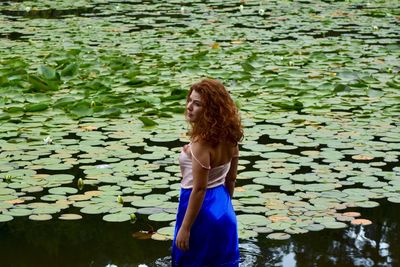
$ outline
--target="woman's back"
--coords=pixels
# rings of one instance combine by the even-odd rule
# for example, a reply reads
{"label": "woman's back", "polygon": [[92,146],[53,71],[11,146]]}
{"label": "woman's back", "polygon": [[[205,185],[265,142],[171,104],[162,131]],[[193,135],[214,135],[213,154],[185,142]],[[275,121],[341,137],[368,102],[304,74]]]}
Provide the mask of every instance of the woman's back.
{"label": "woman's back", "polygon": [[213,168],[227,163],[231,161],[232,157],[236,154],[236,150],[237,148],[232,143],[226,142],[221,142],[216,146],[214,147],[208,146],[208,149],[210,153],[210,167]]}

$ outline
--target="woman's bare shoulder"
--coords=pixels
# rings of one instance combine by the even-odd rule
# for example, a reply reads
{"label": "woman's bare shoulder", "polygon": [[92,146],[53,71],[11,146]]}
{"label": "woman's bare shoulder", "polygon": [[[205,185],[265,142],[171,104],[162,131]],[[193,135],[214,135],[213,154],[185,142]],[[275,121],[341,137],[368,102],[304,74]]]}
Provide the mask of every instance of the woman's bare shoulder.
{"label": "woman's bare shoulder", "polygon": [[192,155],[196,162],[197,162],[205,169],[210,169],[210,162],[211,154],[208,145],[202,142],[193,142],[191,146],[191,149]]}
{"label": "woman's bare shoulder", "polygon": [[202,141],[194,141],[196,142],[192,142],[191,145],[192,150],[198,151],[203,153],[206,152],[211,152],[209,151],[213,148],[212,147],[209,143]]}

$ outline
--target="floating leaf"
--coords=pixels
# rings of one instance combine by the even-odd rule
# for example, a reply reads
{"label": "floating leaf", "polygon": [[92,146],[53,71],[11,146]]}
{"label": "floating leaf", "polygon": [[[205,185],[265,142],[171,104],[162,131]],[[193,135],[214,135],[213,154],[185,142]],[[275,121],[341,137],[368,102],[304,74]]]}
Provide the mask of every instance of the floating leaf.
{"label": "floating leaf", "polygon": [[103,220],[110,222],[120,222],[129,221],[131,218],[129,214],[121,213],[112,213],[114,214],[110,214],[103,216]]}
{"label": "floating leaf", "polygon": [[396,203],[400,203],[400,196],[392,196],[394,197],[389,197],[388,200],[389,202]]}
{"label": "floating leaf", "polygon": [[144,117],[142,116],[137,118],[142,121],[145,127],[146,126],[154,126],[159,124],[157,123],[153,120],[147,117]]}
{"label": "floating leaf", "polygon": [[38,221],[45,221],[53,219],[51,218],[53,217],[49,214],[33,214],[29,216],[30,221],[31,220]]}
{"label": "floating leaf", "polygon": [[245,214],[244,214],[237,215],[237,221],[245,225],[258,226],[265,226],[269,223],[269,219],[268,221],[267,218],[261,215],[256,215],[248,214],[250,215]]}
{"label": "floating leaf", "polygon": [[172,221],[176,219],[176,215],[175,214],[165,213],[155,213],[157,214],[152,214],[147,218],[151,221]]}
{"label": "floating leaf", "polygon": [[132,236],[133,238],[141,240],[151,239],[151,238],[154,233],[155,232],[147,231],[139,231],[132,234]]}
{"label": "floating leaf", "polygon": [[356,225],[369,225],[373,223],[369,220],[365,219],[355,219],[351,221],[351,224]]}
{"label": "floating leaf", "polygon": [[284,233],[272,233],[268,235],[267,236],[268,239],[277,240],[286,240],[291,238],[290,234]]}
{"label": "floating leaf", "polygon": [[322,222],[320,223],[326,227],[326,228],[331,229],[335,229],[346,228],[347,226],[346,224],[342,222],[337,222],[334,221],[330,222]]}
{"label": "floating leaf", "polygon": [[13,216],[12,215],[0,214],[0,222],[5,222],[13,220]]}
{"label": "floating leaf", "polygon": [[310,231],[320,231],[324,229],[325,227],[324,225],[320,224],[311,224],[307,226],[306,225],[306,229]]}
{"label": "floating leaf", "polygon": [[5,215],[16,216],[27,216],[32,214],[32,210],[31,209],[19,208],[12,208],[7,211],[3,211],[4,216]]}
{"label": "floating leaf", "polygon": [[75,188],[69,187],[56,187],[58,188],[53,188],[49,189],[49,193],[57,195],[59,195],[74,194],[78,192],[79,191]]}

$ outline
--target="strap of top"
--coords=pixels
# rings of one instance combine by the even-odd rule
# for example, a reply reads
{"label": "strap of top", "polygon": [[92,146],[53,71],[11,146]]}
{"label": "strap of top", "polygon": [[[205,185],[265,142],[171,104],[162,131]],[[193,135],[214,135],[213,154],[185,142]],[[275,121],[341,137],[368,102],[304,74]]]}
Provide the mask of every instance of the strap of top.
{"label": "strap of top", "polygon": [[193,149],[190,149],[192,157],[199,163],[202,168],[209,170],[211,169],[211,166],[208,166],[208,167],[202,164],[195,156],[192,150]]}
{"label": "strap of top", "polygon": [[[211,169],[211,166],[208,166],[208,167],[202,164],[195,156],[191,148],[191,146],[190,147],[190,151],[192,156],[199,164],[202,168],[209,170]],[[191,143],[189,144],[190,146],[191,144]]]}

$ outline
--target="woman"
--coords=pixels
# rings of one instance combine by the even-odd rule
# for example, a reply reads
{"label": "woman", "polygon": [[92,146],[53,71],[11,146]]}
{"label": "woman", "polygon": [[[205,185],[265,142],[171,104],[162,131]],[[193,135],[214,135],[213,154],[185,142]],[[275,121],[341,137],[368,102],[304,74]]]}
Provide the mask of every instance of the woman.
{"label": "woman", "polygon": [[189,134],[191,142],[183,147],[179,159],[182,175],[180,199],[177,215],[172,253],[172,266],[238,266],[239,262],[238,237],[236,217],[231,203],[237,171],[238,157],[238,142],[243,138],[243,132],[237,108],[223,84],[218,81],[210,79],[205,79],[191,86],[187,98],[185,116],[191,127]]}

